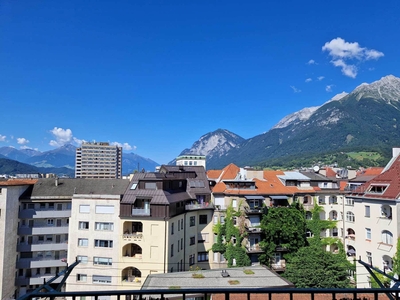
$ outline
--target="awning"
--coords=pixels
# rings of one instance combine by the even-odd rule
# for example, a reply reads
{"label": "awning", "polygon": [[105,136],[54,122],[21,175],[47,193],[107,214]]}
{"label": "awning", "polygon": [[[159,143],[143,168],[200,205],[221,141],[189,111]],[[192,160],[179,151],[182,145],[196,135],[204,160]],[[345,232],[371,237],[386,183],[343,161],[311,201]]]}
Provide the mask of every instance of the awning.
{"label": "awning", "polygon": [[264,200],[264,197],[263,196],[259,196],[255,195],[253,196],[245,196],[246,200]]}
{"label": "awning", "polygon": [[286,196],[271,196],[269,197],[273,200],[286,200],[289,198]]}

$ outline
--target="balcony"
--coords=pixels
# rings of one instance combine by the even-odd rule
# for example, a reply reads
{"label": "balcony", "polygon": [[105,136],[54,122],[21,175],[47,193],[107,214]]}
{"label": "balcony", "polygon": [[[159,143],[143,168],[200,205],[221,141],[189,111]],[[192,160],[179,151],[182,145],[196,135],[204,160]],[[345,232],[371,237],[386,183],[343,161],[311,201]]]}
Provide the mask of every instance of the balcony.
{"label": "balcony", "polygon": [[51,242],[38,242],[30,244],[26,243],[19,243],[17,247],[17,251],[20,252],[25,252],[44,251],[58,251],[63,250],[67,251],[68,249],[68,243],[66,242],[61,243]]}
{"label": "balcony", "polygon": [[246,247],[247,253],[264,253],[264,252],[258,244],[252,244],[254,245],[249,245]]}
{"label": "balcony", "polygon": [[246,206],[245,209],[246,213],[249,214],[259,214],[263,213],[263,211],[262,207],[250,207]]}
{"label": "balcony", "polygon": [[261,228],[259,227],[253,227],[253,225],[250,225],[248,228],[246,225],[246,229],[248,233],[253,234],[251,233],[256,234],[257,232],[257,234],[261,233]]}
{"label": "balcony", "polygon": [[[40,285],[44,283],[44,280],[47,280],[46,281],[54,277],[55,276],[50,274],[48,275],[38,275],[27,277],[17,277],[16,280],[16,286],[35,285]],[[62,279],[62,277],[60,277],[55,280],[51,283],[60,283]]]}
{"label": "balcony", "polygon": [[69,218],[71,215],[71,210],[56,210],[52,209],[42,210],[28,209],[24,209],[19,212],[19,218],[23,219],[27,219],[50,218]]}
{"label": "balcony", "polygon": [[135,232],[131,233],[129,232],[125,232],[123,235],[123,239],[126,241],[135,242],[139,242],[143,241],[143,233],[139,232]]}
{"label": "balcony", "polygon": [[101,296],[115,296],[112,298],[124,299],[128,297],[131,299],[141,299],[147,297],[161,299],[174,298],[181,299],[198,297],[204,299],[209,299],[211,295],[214,300],[247,299],[273,299],[288,300],[313,299],[317,300],[334,299],[388,299],[388,294],[393,298],[398,299],[400,295],[400,290],[396,288],[389,288],[385,289],[377,288],[371,288],[359,289],[355,288],[343,289],[333,288],[325,289],[309,288],[305,289],[289,288],[245,288],[238,287],[234,288],[206,288],[166,289],[148,290],[144,289],[138,290],[115,290],[109,291],[55,292],[43,293],[37,292],[28,295],[26,299],[30,300],[37,298],[49,297],[51,299],[70,299],[87,298],[92,297],[96,299],[101,298]]}
{"label": "balcony", "polygon": [[208,202],[203,202],[205,203],[200,203],[186,204],[185,207],[186,210],[191,210],[208,209],[214,209],[214,208],[213,204]]}
{"label": "balcony", "polygon": [[68,234],[68,226],[50,226],[36,227],[38,226],[30,227],[26,226],[22,226],[18,228],[18,235],[40,235],[49,234],[47,235],[54,234]]}
{"label": "balcony", "polygon": [[16,265],[17,269],[42,268],[45,267],[65,267],[66,265],[66,257],[61,257],[57,259],[53,256],[50,257],[44,257],[26,258],[22,258],[18,260]]}
{"label": "balcony", "polygon": [[132,216],[150,216],[150,208],[132,208]]}

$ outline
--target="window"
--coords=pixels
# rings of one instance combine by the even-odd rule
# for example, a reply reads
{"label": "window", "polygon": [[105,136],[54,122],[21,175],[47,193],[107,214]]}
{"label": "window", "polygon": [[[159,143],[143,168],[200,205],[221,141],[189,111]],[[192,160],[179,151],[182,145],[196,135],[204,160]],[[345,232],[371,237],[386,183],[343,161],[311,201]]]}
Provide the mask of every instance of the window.
{"label": "window", "polygon": [[88,257],[86,256],[77,256],[77,260],[81,262],[81,264],[86,264],[88,261]]}
{"label": "window", "polygon": [[172,223],[171,226],[171,235],[175,234],[174,233],[174,223]]}
{"label": "window", "polygon": [[195,236],[191,236],[193,237],[190,237],[190,245],[194,245],[195,243]]}
{"label": "window", "polygon": [[156,183],[154,182],[145,182],[145,189],[150,190],[156,190],[157,188]]}
{"label": "window", "polygon": [[77,274],[76,279],[76,281],[82,282],[86,282],[87,280],[87,275],[85,274]]}
{"label": "window", "polygon": [[45,274],[50,274],[51,272],[51,268],[50,267],[46,267],[45,270]]}
{"label": "window", "polygon": [[171,257],[175,256],[174,255],[174,244],[171,244]]}
{"label": "window", "polygon": [[207,224],[207,215],[200,215],[199,218],[199,224]]}
{"label": "window", "polygon": [[191,266],[195,264],[195,256],[196,255],[192,254],[190,255],[189,256],[189,265]]}
{"label": "window", "polygon": [[93,275],[92,280],[93,283],[104,284],[111,284],[111,276],[105,276],[97,275]]}
{"label": "window", "polygon": [[381,232],[383,233],[382,234],[381,239],[382,243],[390,245],[394,244],[393,243],[393,235],[390,231],[385,230]]}
{"label": "window", "polygon": [[209,242],[209,234],[207,233],[198,233],[198,243],[202,243],[207,242],[205,243]]}
{"label": "window", "polygon": [[88,239],[86,238],[78,238],[78,246],[81,247],[87,247],[88,245]]}
{"label": "window", "polygon": [[355,217],[353,213],[348,211],[347,213],[346,211],[346,221],[351,222],[355,222]]}
{"label": "window", "polygon": [[183,250],[183,238],[181,238],[181,250]]}
{"label": "window", "polygon": [[43,235],[39,235],[38,237],[38,241],[44,241],[44,236]]}
{"label": "window", "polygon": [[214,215],[213,219],[213,223],[216,224],[218,223],[218,216],[216,215]]}
{"label": "window", "polygon": [[96,205],[95,209],[95,213],[98,214],[113,214],[114,212],[114,206],[108,205]]}
{"label": "window", "polygon": [[178,253],[180,250],[180,240],[178,240],[178,244],[177,249]]}
{"label": "window", "polygon": [[180,220],[178,220],[178,226],[177,227],[179,232],[180,230]]}
{"label": "window", "polygon": [[111,266],[112,264],[112,258],[98,257],[94,257],[93,260],[93,264],[96,265],[100,265]]}
{"label": "window", "polygon": [[195,216],[191,216],[190,219],[190,224],[191,228],[193,226],[195,226]]}
{"label": "window", "polygon": [[51,235],[47,235],[46,238],[47,243],[48,242],[52,242],[53,240],[53,236]]}
{"label": "window", "polygon": [[79,208],[79,212],[82,213],[90,213],[90,205],[80,205]]}
{"label": "window", "polygon": [[350,198],[346,198],[346,205],[349,206],[354,206],[354,199]]}
{"label": "window", "polygon": [[181,229],[182,231],[184,227],[183,220],[184,219],[181,219]]}
{"label": "window", "polygon": [[209,260],[208,256],[208,252],[199,252],[198,255],[198,262],[207,262]]}
{"label": "window", "polygon": [[368,264],[372,265],[372,253],[370,252],[366,252],[366,253]]}
{"label": "window", "polygon": [[100,231],[113,231],[114,228],[113,223],[107,222],[95,222],[95,230]]}
{"label": "window", "polygon": [[54,210],[54,203],[49,203],[49,205],[48,209],[50,210]]}
{"label": "window", "polygon": [[47,225],[49,226],[53,226],[54,224],[54,219],[47,219]]}
{"label": "window", "polygon": [[220,216],[220,223],[223,224],[225,223],[225,216]]}
{"label": "window", "polygon": [[365,206],[365,217],[370,217],[370,206]]}
{"label": "window", "polygon": [[237,200],[236,199],[232,199],[232,207],[235,208],[237,207]]}
{"label": "window", "polygon": [[85,221],[80,221],[79,224],[79,230],[85,230],[89,229],[89,222]]}
{"label": "window", "polygon": [[113,241],[111,240],[97,240],[96,238],[95,243],[95,247],[112,248],[113,248]]}
{"label": "window", "polygon": [[387,185],[371,185],[367,191],[367,193],[375,193],[380,194],[384,193],[386,189],[389,186]]}
{"label": "window", "polygon": [[372,234],[371,233],[371,229],[370,228],[366,228],[366,238],[367,240],[371,240]]}

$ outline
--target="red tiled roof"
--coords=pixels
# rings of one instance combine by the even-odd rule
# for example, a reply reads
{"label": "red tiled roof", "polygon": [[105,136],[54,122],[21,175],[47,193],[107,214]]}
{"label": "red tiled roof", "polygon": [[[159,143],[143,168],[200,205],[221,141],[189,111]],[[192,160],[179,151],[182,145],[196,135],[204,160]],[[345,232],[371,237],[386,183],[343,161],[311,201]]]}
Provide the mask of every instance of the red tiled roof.
{"label": "red tiled roof", "polygon": [[36,183],[37,181],[37,179],[9,179],[5,181],[0,181],[0,186],[11,186],[28,185],[32,185]]}
{"label": "red tiled roof", "polygon": [[364,175],[377,175],[381,174],[384,168],[382,167],[371,167],[364,170]]}
{"label": "red tiled roof", "polygon": [[[396,199],[400,197],[400,158],[397,158],[393,163],[390,168],[383,173],[378,175],[355,190],[355,193],[361,194],[365,197],[380,199]],[[365,191],[372,185],[380,185],[389,185],[382,194],[376,193],[366,193]]]}
{"label": "red tiled roof", "polygon": [[328,167],[326,167],[326,177],[336,177],[336,173],[332,168]]}
{"label": "red tiled roof", "polygon": [[240,168],[235,165],[236,164],[231,163],[222,170],[223,172],[222,177],[221,175],[221,180],[224,180],[235,179],[237,175],[240,171]]}
{"label": "red tiled roof", "polygon": [[215,179],[215,180],[219,178],[222,172],[222,170],[210,170],[208,171],[207,172],[207,177],[210,179]]}

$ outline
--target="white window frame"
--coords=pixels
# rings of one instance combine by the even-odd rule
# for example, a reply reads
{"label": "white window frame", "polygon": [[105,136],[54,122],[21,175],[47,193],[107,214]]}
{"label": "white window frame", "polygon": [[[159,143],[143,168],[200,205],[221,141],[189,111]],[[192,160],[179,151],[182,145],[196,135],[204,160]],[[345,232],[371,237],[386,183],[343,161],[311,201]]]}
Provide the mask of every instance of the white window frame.
{"label": "white window frame", "polygon": [[86,238],[78,238],[78,247],[88,247],[88,239]]}
{"label": "white window frame", "polygon": [[114,223],[112,222],[95,222],[95,230],[98,231],[113,231],[114,229]]}
{"label": "white window frame", "polygon": [[79,213],[90,213],[90,205],[79,205]]}
{"label": "white window frame", "polygon": [[88,230],[89,228],[89,221],[79,221],[79,230]]}
{"label": "white window frame", "polygon": [[93,257],[93,265],[97,265],[110,266],[112,265],[112,258],[104,257]]}
{"label": "white window frame", "polygon": [[371,240],[372,238],[372,232],[371,228],[366,228],[366,238],[367,240]]}

